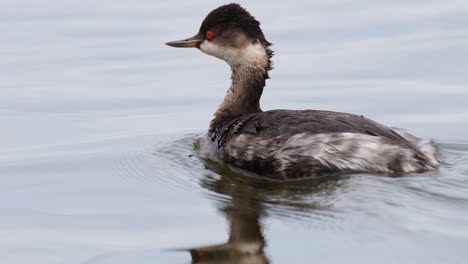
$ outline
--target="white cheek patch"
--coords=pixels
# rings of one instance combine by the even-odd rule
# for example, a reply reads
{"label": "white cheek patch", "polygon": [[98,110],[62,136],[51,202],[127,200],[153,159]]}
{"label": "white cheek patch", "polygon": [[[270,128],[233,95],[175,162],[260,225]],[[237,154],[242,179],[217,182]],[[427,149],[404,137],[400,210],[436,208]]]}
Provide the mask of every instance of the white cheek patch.
{"label": "white cheek patch", "polygon": [[224,47],[205,40],[200,45],[200,50],[206,54],[214,56],[227,62],[231,66],[235,66],[247,64],[250,65],[258,65],[262,66],[268,64],[268,57],[265,48],[258,42],[254,44],[249,44],[240,49],[236,49],[231,47]]}
{"label": "white cheek patch", "polygon": [[209,55],[211,55],[220,59],[225,60],[230,66],[236,65],[239,59],[239,51],[232,48],[224,47],[214,44],[210,41],[209,41],[204,40],[200,45],[200,50]]}
{"label": "white cheek patch", "polygon": [[261,64],[262,68],[267,62],[268,64],[268,56],[265,49],[260,43],[261,42],[258,42],[254,44],[250,44],[244,47],[241,51],[242,53],[242,57],[247,63],[252,64]]}

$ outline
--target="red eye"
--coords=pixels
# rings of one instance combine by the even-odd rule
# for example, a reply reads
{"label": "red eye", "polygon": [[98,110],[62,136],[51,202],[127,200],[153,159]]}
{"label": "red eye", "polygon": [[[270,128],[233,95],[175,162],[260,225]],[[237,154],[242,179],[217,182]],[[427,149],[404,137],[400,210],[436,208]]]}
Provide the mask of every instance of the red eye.
{"label": "red eye", "polygon": [[206,39],[211,40],[213,37],[214,36],[212,32],[211,31],[207,31],[206,34]]}

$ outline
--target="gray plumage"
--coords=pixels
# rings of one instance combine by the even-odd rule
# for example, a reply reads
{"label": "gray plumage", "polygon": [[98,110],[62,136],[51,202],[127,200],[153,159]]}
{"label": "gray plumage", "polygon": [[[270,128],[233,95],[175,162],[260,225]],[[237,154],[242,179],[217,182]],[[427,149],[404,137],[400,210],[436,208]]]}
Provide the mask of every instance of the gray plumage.
{"label": "gray plumage", "polygon": [[[432,142],[409,137],[404,134],[361,116],[335,112],[312,110],[273,110],[243,116],[226,123],[217,131],[213,130],[211,134],[213,140],[221,150],[222,158],[227,162],[238,167],[275,179],[289,179],[307,177],[315,177],[348,173],[367,172],[397,174],[414,171],[423,171],[434,168],[439,164],[435,156],[437,151]],[[420,149],[425,146],[429,149]]]}
{"label": "gray plumage", "polygon": [[266,177],[277,179],[286,179],[347,173],[364,172],[396,174],[411,172],[418,172],[436,168],[440,163],[436,147],[432,141],[419,139],[402,130],[389,128],[362,116],[328,111],[310,110],[282,110],[262,111],[259,103],[268,74],[272,67],[273,52],[260,27],[260,23],[247,11],[238,4],[228,4],[213,10],[204,20],[196,36],[187,40],[167,43],[175,47],[196,47],[205,53],[226,61],[230,66],[232,83],[223,101],[215,113],[208,132],[209,139],[221,159],[230,164]]}

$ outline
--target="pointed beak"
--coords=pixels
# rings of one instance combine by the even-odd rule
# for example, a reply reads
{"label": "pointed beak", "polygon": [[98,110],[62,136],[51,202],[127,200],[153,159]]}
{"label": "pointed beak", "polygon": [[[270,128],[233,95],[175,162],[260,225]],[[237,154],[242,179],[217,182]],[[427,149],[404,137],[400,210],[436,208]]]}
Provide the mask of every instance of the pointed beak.
{"label": "pointed beak", "polygon": [[187,39],[174,41],[169,42],[165,43],[167,45],[172,47],[183,48],[198,48],[200,44],[203,40],[197,35],[194,36]]}

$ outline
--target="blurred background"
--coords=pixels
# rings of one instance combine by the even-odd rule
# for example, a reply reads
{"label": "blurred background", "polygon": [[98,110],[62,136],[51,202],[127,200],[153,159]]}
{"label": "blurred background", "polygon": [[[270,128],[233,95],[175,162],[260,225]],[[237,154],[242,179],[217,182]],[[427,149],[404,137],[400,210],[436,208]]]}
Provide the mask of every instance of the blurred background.
{"label": "blurred background", "polygon": [[[228,190],[212,183],[220,181],[222,186],[238,186],[218,172],[209,171],[199,160],[191,159],[193,141],[206,130],[213,113],[229,86],[229,66],[196,50],[171,49],[162,43],[194,35],[207,13],[226,1],[108,1],[17,0],[0,2],[0,220],[0,256],[5,263],[190,263],[189,254],[160,251],[173,248],[184,248],[226,241],[233,216],[223,213],[240,189]],[[359,175],[341,184],[298,191],[275,187],[247,200],[257,214],[248,216],[259,220],[266,239],[268,260],[275,263],[350,262],[377,261],[381,263],[462,263],[468,256],[462,245],[468,243],[468,198],[467,194],[468,128],[468,5],[467,0],[435,1],[408,0],[387,2],[338,0],[320,1],[240,1],[261,23],[267,39],[274,44],[274,68],[261,101],[263,109],[323,109],[361,114],[385,124],[404,128],[418,136],[438,140],[449,163],[440,172],[400,179]],[[279,207],[276,213],[263,213],[272,201],[294,202],[304,200],[299,209],[319,198],[320,209],[300,210],[296,207]]]}

